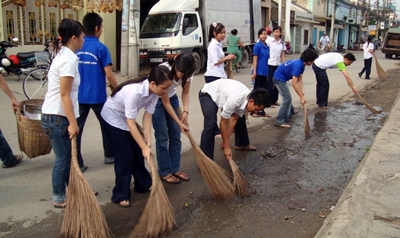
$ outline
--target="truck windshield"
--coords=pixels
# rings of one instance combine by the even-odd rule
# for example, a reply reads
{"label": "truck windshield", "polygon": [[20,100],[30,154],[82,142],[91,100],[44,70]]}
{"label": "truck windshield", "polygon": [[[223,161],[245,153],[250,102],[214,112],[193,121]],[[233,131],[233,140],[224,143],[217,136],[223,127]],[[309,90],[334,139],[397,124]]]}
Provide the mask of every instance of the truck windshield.
{"label": "truck windshield", "polygon": [[166,37],[170,37],[178,34],[179,30],[181,17],[181,13],[164,13],[162,14],[148,15],[141,29],[140,38]]}

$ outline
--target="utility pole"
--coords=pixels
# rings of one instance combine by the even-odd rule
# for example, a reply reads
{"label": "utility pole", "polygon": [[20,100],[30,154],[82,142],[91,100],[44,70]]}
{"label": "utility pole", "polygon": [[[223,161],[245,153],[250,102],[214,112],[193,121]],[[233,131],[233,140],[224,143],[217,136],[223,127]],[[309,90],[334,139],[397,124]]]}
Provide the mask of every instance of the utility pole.
{"label": "utility pole", "polygon": [[[362,20],[360,22],[358,35],[357,39],[358,38],[361,43],[362,31],[362,29],[364,25],[363,22],[365,19],[365,15],[366,15],[365,13],[366,9],[365,4],[366,6],[366,2],[367,1],[363,0],[362,6],[361,17],[362,15]],[[358,44],[358,50],[361,50],[361,44]],[[357,4],[358,6],[358,1]]]}
{"label": "utility pole", "polygon": [[334,0],[332,0],[331,17],[331,22],[330,37],[330,41],[331,49],[334,48],[334,29],[335,17],[336,1]]}

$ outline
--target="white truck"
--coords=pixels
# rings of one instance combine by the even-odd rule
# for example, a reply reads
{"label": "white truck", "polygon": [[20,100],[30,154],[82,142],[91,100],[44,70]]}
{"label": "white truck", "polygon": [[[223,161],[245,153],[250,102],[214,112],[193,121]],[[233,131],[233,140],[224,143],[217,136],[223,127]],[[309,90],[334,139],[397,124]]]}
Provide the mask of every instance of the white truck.
{"label": "white truck", "polygon": [[208,38],[209,25],[214,22],[221,22],[225,27],[227,35],[223,43],[224,50],[226,49],[227,37],[232,29],[237,29],[242,42],[246,47],[242,59],[242,67],[247,66],[253,45],[258,40],[257,31],[262,27],[261,20],[261,0],[160,0],[151,9],[141,28],[140,35],[140,60],[141,64],[157,64],[164,62],[178,54],[187,52],[192,54],[196,61],[196,75],[205,66],[207,54]]}

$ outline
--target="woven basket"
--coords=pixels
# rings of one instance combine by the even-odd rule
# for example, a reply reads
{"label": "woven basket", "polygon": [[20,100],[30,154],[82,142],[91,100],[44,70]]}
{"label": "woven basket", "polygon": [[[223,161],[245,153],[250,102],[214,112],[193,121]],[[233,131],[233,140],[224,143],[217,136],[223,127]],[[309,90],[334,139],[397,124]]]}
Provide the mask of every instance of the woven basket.
{"label": "woven basket", "polygon": [[[18,134],[18,139],[20,150],[24,152],[30,158],[34,158],[41,155],[45,155],[50,153],[52,148],[49,137],[45,133],[41,125],[41,121],[39,120],[31,119],[25,116],[18,110],[16,113],[17,126]],[[24,108],[24,105],[34,106],[41,107],[43,103],[44,99],[29,99],[21,102],[21,108]]]}

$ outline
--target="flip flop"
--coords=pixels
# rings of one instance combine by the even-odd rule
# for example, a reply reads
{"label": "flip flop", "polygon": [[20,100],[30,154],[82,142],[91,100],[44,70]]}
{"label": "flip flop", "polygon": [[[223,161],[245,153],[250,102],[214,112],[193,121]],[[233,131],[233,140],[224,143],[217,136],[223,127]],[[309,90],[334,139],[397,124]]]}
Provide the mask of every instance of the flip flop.
{"label": "flip flop", "polygon": [[260,116],[256,113],[249,114],[253,117],[258,118]]}
{"label": "flip flop", "polygon": [[246,145],[248,146],[235,146],[235,149],[241,151],[256,151],[257,149],[257,148],[251,145]]}
{"label": "flip flop", "polygon": [[330,107],[328,106],[319,106],[319,108],[324,109],[330,109]]}
{"label": "flip flop", "polygon": [[176,172],[178,173],[173,173],[172,175],[182,181],[190,181],[190,179],[187,174],[186,174],[182,172]]}
{"label": "flip flop", "polygon": [[[132,206],[129,201],[130,200],[124,200],[118,203],[119,207],[126,208],[127,208]],[[126,204],[121,204],[121,202],[129,202]]]}
{"label": "flip flop", "polygon": [[264,117],[268,118],[272,117],[268,114],[266,113],[264,114],[259,114],[259,117]]}
{"label": "flip flop", "polygon": [[162,181],[172,184],[179,184],[181,182],[179,178],[178,178],[172,174],[169,174],[169,175],[162,177],[160,177]]}
{"label": "flip flop", "polygon": [[288,124],[275,124],[275,126],[283,128],[289,129],[292,127]]}
{"label": "flip flop", "polygon": [[58,208],[63,209],[66,207],[66,203],[65,202],[63,203],[58,204],[60,203],[53,203],[54,208]]}

